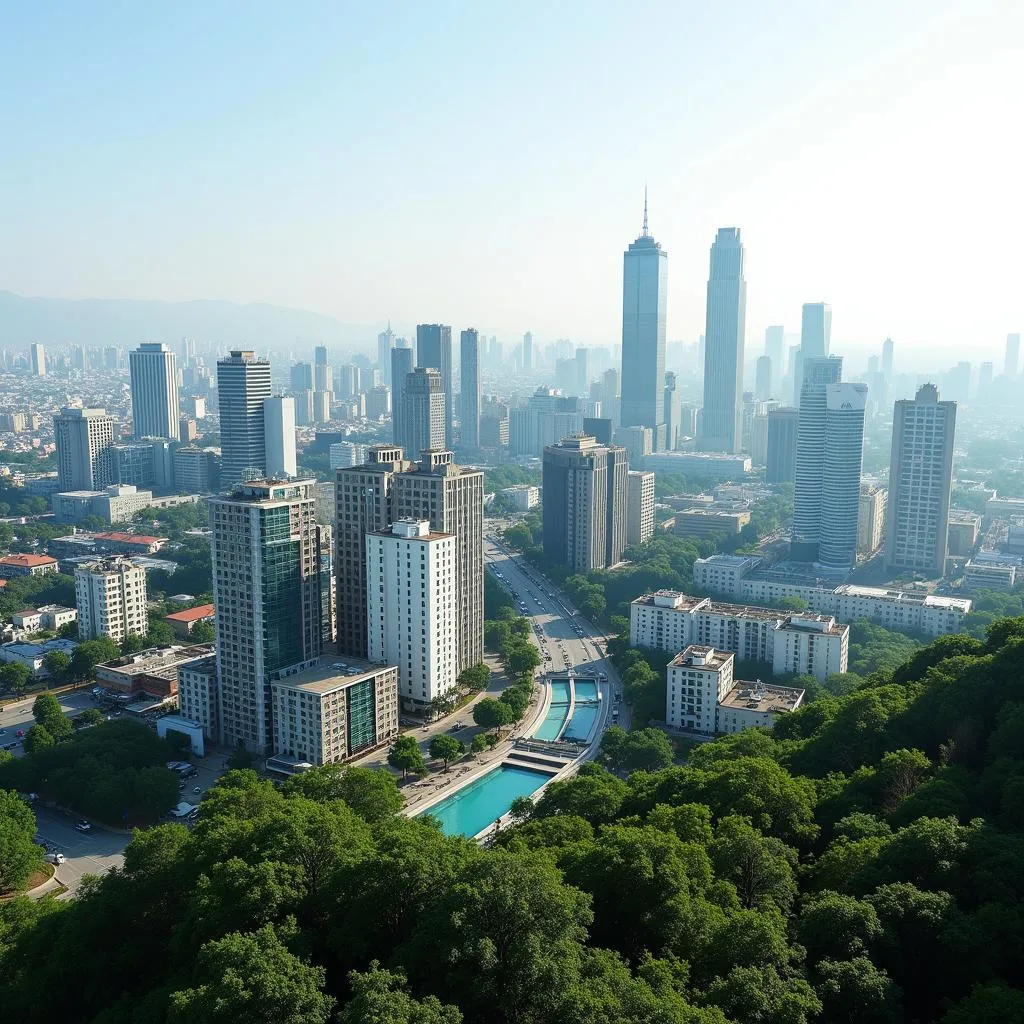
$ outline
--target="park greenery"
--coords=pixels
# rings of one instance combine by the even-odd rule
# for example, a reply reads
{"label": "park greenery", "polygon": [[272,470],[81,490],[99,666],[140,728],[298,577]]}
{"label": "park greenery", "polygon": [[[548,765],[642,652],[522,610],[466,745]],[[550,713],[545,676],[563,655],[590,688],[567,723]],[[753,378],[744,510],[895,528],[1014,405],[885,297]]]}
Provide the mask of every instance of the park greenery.
{"label": "park greenery", "polygon": [[[755,729],[695,746],[684,764],[667,764],[654,745],[613,734],[604,750],[617,772],[592,763],[516,807],[516,820],[488,849],[443,833],[429,815],[410,820],[325,778],[276,786],[247,771],[230,772],[206,794],[194,829],[168,824],[135,833],[122,869],[91,881],[70,901],[16,899],[0,904],[0,996],[6,1017],[25,1022],[60,1020],[113,1024],[258,1022],[441,1024],[859,1024],[1011,1022],[1024,1018],[1024,881],[1018,868],[1024,853],[1024,618],[994,623],[984,640],[950,635],[920,648],[902,665],[877,670],[846,696],[825,695],[779,721],[773,733]],[[51,755],[112,727],[107,723],[54,748]],[[10,762],[0,767],[0,786],[17,789]]]}
{"label": "park greenery", "polygon": [[0,619],[9,621],[16,612],[46,604],[56,604],[74,608],[76,603],[74,578],[57,572],[36,576],[15,577],[6,581],[6,586],[0,589]]}
{"label": "park greenery", "polygon": [[28,804],[12,790],[0,789],[0,896],[21,889],[42,863],[42,850],[33,840],[35,832],[35,816]]}

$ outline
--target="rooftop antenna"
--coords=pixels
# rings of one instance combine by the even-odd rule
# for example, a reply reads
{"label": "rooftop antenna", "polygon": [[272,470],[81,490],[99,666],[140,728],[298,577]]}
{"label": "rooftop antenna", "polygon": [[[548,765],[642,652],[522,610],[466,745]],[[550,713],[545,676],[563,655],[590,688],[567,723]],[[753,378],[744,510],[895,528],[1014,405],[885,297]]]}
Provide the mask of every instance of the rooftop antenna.
{"label": "rooftop antenna", "polygon": [[644,210],[643,219],[642,237],[648,237],[648,211],[647,190],[647,186],[645,182]]}

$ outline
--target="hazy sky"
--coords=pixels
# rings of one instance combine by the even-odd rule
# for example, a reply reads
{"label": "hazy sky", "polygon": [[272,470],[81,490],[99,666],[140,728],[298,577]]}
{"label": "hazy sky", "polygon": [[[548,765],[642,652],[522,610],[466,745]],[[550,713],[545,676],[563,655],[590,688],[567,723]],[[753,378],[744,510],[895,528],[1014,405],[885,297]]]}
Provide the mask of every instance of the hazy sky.
{"label": "hazy sky", "polygon": [[354,323],[441,321],[511,337],[530,327],[538,337],[616,344],[620,328],[622,250],[639,231],[644,182],[649,183],[652,233],[669,251],[668,337],[692,340],[703,330],[708,251],[717,226],[739,225],[747,251],[748,338],[758,349],[768,323],[798,330],[801,301],[832,302],[834,347],[876,346],[891,333],[900,352],[1000,359],[1006,331],[1024,329],[1024,3],[1019,0],[774,0],[755,2],[558,2],[301,3],[44,3],[7,0],[0,40],[0,288],[30,295],[262,301],[315,309]]}

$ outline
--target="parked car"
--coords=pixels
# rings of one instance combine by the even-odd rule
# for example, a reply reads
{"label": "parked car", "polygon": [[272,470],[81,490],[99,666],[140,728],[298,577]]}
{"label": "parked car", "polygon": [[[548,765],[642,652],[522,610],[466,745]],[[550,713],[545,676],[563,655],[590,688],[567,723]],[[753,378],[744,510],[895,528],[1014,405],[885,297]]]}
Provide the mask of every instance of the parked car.
{"label": "parked car", "polygon": [[66,858],[64,854],[60,852],[54,852],[47,855],[45,859],[48,862],[54,865],[60,865],[65,863]]}
{"label": "parked car", "polygon": [[74,827],[77,831],[84,832],[88,832],[92,830],[92,825],[88,820],[82,819],[75,823]]}

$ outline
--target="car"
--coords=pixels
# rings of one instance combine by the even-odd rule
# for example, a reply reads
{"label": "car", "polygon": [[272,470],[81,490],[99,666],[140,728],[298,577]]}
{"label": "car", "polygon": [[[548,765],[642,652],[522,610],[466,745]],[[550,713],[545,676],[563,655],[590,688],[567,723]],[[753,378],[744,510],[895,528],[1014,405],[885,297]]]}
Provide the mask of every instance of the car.
{"label": "car", "polygon": [[16,736],[20,738],[25,736],[25,731],[20,729],[16,731]]}
{"label": "car", "polygon": [[65,855],[60,852],[54,852],[47,855],[45,859],[50,863],[54,865],[60,865],[65,863],[66,859]]}
{"label": "car", "polygon": [[74,828],[80,832],[89,832],[93,829],[91,824],[88,820],[82,819],[75,823]]}
{"label": "car", "polygon": [[193,788],[193,792],[194,794],[198,794],[202,792],[201,786],[194,786]]}

